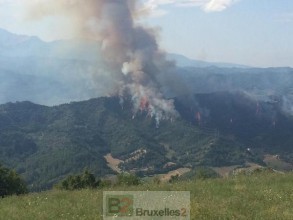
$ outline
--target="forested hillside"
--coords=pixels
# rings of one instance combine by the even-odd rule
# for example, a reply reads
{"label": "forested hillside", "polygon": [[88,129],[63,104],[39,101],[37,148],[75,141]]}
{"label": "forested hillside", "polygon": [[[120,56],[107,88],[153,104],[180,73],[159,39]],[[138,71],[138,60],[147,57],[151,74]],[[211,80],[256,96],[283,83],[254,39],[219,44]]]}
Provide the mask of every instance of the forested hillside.
{"label": "forested hillside", "polygon": [[[51,107],[42,106],[27,102],[9,103],[0,106],[0,161],[4,164],[15,169],[24,176],[31,189],[36,190],[50,186],[70,173],[79,173],[85,168],[92,170],[98,177],[115,172],[108,167],[104,156],[109,153],[114,157],[124,161],[120,168],[129,171],[134,171],[141,175],[150,175],[181,167],[242,165],[247,161],[262,163],[263,155],[267,153],[279,154],[288,161],[292,163],[292,155],[290,151],[292,140],[291,133],[293,125],[292,119],[281,111],[278,104],[264,102],[260,103],[248,99],[244,94],[218,93],[206,95],[199,95],[176,99],[175,103],[180,116],[170,121],[161,121],[159,125],[143,111],[133,115],[131,100],[126,100],[121,105],[118,97],[92,99],[88,101],[78,102]],[[171,162],[172,166],[167,166]]]}

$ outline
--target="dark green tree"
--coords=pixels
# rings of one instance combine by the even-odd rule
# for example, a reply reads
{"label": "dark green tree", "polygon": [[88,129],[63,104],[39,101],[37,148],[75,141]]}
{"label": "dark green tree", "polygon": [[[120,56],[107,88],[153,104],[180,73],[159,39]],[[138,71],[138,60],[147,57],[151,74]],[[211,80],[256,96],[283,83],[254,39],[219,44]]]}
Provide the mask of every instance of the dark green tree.
{"label": "dark green tree", "polygon": [[26,184],[20,176],[14,171],[4,167],[0,164],[0,197],[4,197],[10,195],[17,195],[24,194],[28,192]]}
{"label": "dark green tree", "polygon": [[127,186],[134,185],[139,185],[141,182],[140,178],[133,174],[127,173],[122,173],[117,176],[118,180],[118,185],[129,185]]}
{"label": "dark green tree", "polygon": [[56,185],[56,188],[64,190],[76,190],[80,189],[91,188],[91,189],[96,188],[100,185],[100,181],[99,179],[97,180],[95,176],[87,170],[85,170],[83,174],[75,175],[71,175],[66,178]]}

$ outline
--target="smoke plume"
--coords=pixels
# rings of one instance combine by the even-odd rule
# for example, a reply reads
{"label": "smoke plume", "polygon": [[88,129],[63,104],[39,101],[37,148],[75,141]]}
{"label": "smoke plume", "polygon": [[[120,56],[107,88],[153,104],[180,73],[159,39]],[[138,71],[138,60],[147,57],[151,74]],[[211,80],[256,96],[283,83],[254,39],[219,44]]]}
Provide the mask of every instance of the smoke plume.
{"label": "smoke plume", "polygon": [[162,119],[170,119],[178,114],[174,109],[173,101],[164,99],[158,79],[159,74],[164,72],[164,74],[173,68],[172,64],[165,60],[165,56],[160,50],[156,38],[156,30],[137,24],[141,14],[146,14],[139,8],[139,1],[133,0],[61,0],[55,1],[43,0],[30,4],[29,15],[30,19],[40,19],[50,16],[60,17],[67,19],[68,27],[64,31],[71,31],[75,35],[72,37],[82,37],[100,42],[102,52],[103,60],[107,67],[108,74],[112,77],[114,84],[112,89],[113,94],[120,95],[121,99],[126,96],[130,95],[133,103],[134,116],[139,111],[145,111],[158,122]]}

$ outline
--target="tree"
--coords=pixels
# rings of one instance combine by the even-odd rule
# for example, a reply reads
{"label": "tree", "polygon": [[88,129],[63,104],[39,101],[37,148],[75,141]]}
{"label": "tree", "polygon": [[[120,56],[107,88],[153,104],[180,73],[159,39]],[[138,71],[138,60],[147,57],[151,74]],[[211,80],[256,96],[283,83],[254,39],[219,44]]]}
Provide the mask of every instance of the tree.
{"label": "tree", "polygon": [[135,185],[139,185],[141,182],[140,178],[133,174],[127,173],[122,173],[117,176],[118,180],[118,185],[128,185],[126,186]]}
{"label": "tree", "polygon": [[64,190],[75,190],[89,188],[94,189],[92,188],[97,188],[100,184],[100,180],[96,180],[96,177],[91,173],[87,170],[85,170],[83,174],[77,175],[71,175],[67,177],[67,178],[63,180],[58,184],[57,183],[56,188]]}
{"label": "tree", "polygon": [[17,195],[24,194],[28,192],[27,187],[25,183],[21,177],[14,171],[4,167],[0,164],[0,197],[4,197],[10,195]]}

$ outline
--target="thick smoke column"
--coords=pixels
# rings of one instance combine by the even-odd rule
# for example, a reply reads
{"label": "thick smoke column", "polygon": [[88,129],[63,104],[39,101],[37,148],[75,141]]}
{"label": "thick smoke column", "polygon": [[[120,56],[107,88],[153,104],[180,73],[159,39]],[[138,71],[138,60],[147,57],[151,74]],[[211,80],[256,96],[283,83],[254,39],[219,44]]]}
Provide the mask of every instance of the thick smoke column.
{"label": "thick smoke column", "polygon": [[136,24],[135,21],[139,16],[139,12],[138,1],[132,0],[63,0],[53,1],[44,0],[37,3],[32,4],[29,11],[30,18],[39,19],[46,16],[63,16],[70,20],[70,26],[74,27],[75,36],[84,37],[101,42],[102,52],[104,61],[107,65],[108,70],[116,82],[116,88],[113,88],[113,92],[117,94],[122,98],[126,95],[130,95],[132,97],[134,112],[135,115],[139,110],[148,112],[151,117],[155,117],[158,123],[162,119],[169,119],[178,115],[174,109],[173,101],[164,99],[158,82],[157,77],[160,72],[165,72],[172,68],[172,64],[166,61],[163,53],[160,51],[156,40],[155,31]]}

